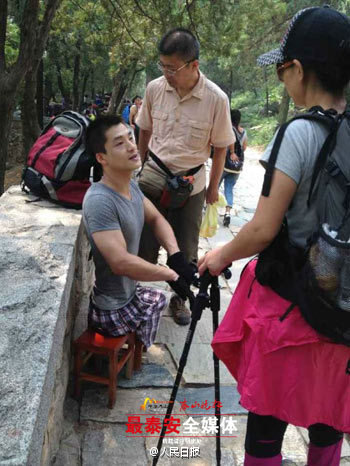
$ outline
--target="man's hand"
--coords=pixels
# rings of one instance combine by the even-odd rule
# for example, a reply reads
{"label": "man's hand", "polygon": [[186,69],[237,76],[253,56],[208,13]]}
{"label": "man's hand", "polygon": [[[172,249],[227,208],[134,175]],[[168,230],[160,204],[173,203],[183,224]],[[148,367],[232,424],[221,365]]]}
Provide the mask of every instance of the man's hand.
{"label": "man's hand", "polygon": [[186,299],[192,295],[190,288],[185,279],[180,276],[179,276],[176,281],[167,281],[167,282],[175,292],[181,299],[185,301]]}
{"label": "man's hand", "polygon": [[218,201],[219,197],[218,187],[213,188],[213,187],[209,185],[206,192],[206,203],[209,204],[213,204]]}
{"label": "man's hand", "polygon": [[170,255],[167,261],[167,265],[172,269],[176,271],[180,276],[184,278],[188,286],[190,286],[194,279],[194,275],[197,271],[195,264],[189,264],[186,260],[184,255],[180,250],[174,254]]}

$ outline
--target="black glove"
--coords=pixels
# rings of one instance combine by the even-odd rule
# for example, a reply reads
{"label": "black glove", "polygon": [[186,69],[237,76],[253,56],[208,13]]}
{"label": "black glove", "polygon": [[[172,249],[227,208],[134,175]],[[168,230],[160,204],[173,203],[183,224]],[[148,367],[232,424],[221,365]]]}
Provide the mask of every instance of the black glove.
{"label": "black glove", "polygon": [[172,269],[179,275],[184,278],[188,286],[192,284],[195,278],[195,273],[197,272],[197,268],[195,264],[187,262],[183,253],[180,251],[168,257],[167,265]]}
{"label": "black glove", "polygon": [[186,299],[192,295],[192,293],[185,279],[180,276],[179,276],[177,280],[175,281],[169,281],[167,282],[175,292],[181,299],[185,301]]}

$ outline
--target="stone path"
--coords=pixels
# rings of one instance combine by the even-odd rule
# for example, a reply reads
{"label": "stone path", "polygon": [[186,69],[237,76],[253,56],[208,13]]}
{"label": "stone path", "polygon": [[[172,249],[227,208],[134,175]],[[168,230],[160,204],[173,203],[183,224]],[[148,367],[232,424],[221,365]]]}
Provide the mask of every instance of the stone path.
{"label": "stone path", "polygon": [[[60,449],[53,464],[57,466],[82,466],[149,465],[152,460],[150,449],[156,446],[158,440],[156,436],[144,438],[125,432],[129,415],[139,416],[141,421],[154,416],[162,421],[165,410],[164,405],[148,405],[144,412],[140,408],[146,398],[168,401],[187,333],[187,328],[177,326],[166,311],[161,321],[155,344],[143,356],[143,366],[141,372],[135,373],[132,379],[119,378],[116,405],[111,411],[107,407],[107,390],[99,386],[86,384],[81,407],[68,394],[65,405],[65,426]],[[194,423],[200,429],[207,425],[213,415],[213,410],[200,405],[207,400],[210,406],[214,400],[212,358],[210,343],[212,336],[211,312],[205,309],[196,330],[174,409],[174,416],[181,419],[180,433],[188,434],[188,423]],[[208,250],[231,239],[245,222],[253,216],[262,181],[263,171],[258,162],[259,153],[248,148],[244,170],[236,185],[234,215],[229,229],[221,227],[224,208],[219,214],[220,227],[214,238],[200,239],[199,257]],[[243,466],[246,411],[240,406],[235,382],[224,366],[220,364],[222,414],[227,414],[234,427],[222,441],[222,465]],[[158,465],[215,465],[215,439],[206,437],[182,437],[178,435],[172,439],[172,443],[164,442],[165,454],[159,461]],[[307,444],[307,431],[289,425],[283,446],[283,466],[301,466],[306,464]],[[228,305],[246,259],[233,263],[231,280],[221,279],[221,319]],[[343,446],[341,466],[350,465],[350,447],[347,439]],[[200,458],[170,457],[172,447],[173,454],[189,455],[199,448]],[[181,412],[181,403],[185,399],[189,408]],[[160,286],[170,296],[168,285],[161,282]]]}

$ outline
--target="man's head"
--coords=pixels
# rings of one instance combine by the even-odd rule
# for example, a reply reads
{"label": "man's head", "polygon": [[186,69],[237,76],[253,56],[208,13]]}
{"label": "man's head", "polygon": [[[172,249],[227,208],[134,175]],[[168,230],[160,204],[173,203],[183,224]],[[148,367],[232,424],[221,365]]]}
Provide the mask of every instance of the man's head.
{"label": "man's head", "polygon": [[124,123],[121,117],[107,115],[98,118],[90,124],[87,130],[86,143],[87,151],[95,156],[97,164],[102,167],[104,173],[109,172],[131,172],[140,167],[141,163],[134,137],[132,129]]}
{"label": "man's head", "polygon": [[169,84],[173,87],[186,87],[187,83],[192,81],[198,76],[199,58],[199,44],[196,38],[189,30],[182,28],[175,28],[166,33],[161,40],[158,47],[160,58],[158,66],[163,73]]}

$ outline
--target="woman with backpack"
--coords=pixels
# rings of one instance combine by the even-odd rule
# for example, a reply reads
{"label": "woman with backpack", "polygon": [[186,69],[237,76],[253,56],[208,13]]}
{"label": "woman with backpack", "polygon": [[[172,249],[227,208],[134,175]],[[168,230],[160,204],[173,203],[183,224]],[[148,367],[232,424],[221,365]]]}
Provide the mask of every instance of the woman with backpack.
{"label": "woman with backpack", "polygon": [[[249,410],[245,443],[245,466],[280,466],[282,459],[281,451],[284,434],[288,423],[308,428],[310,441],[307,466],[338,466],[340,462],[343,432],[350,432],[350,347],[336,343],[318,332],[307,323],[300,311],[302,307],[292,304],[293,296],[288,297],[294,275],[280,277],[279,268],[288,253],[301,261],[294,268],[299,271],[308,248],[307,241],[318,222],[315,204],[307,202],[316,160],[331,130],[319,122],[308,119],[296,119],[287,126],[280,144],[271,180],[265,178],[265,184],[271,184],[268,195],[264,187],[253,219],[245,225],[232,241],[209,252],[199,260],[199,271],[202,275],[207,268],[212,275],[218,275],[222,269],[235,260],[261,253],[258,260],[252,260],[245,268],[225,316],[213,339],[212,345],[216,354],[226,365],[237,381],[242,406]],[[283,83],[296,106],[308,108],[318,107],[315,113],[326,111],[336,120],[346,109],[345,89],[350,79],[350,21],[346,16],[328,7],[312,7],[300,11],[293,17],[279,48],[258,58],[258,65],[275,64],[278,77]],[[279,131],[264,153],[261,162],[267,168],[275,141],[282,137]],[[283,249],[283,230],[281,226],[285,216],[287,220],[289,248]],[[276,254],[269,263],[260,260],[270,249]],[[266,276],[268,269],[272,277]]]}
{"label": "woman with backpack", "polygon": [[246,131],[240,126],[241,116],[241,112],[237,109],[231,109],[231,119],[232,125],[236,138],[236,142],[227,148],[224,170],[221,178],[220,185],[224,180],[224,192],[227,204],[226,207],[223,222],[223,226],[228,227],[231,219],[230,214],[233,203],[233,190],[236,183],[243,168],[244,156],[244,152],[247,146],[247,138]]}

